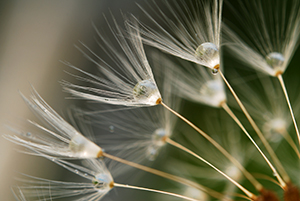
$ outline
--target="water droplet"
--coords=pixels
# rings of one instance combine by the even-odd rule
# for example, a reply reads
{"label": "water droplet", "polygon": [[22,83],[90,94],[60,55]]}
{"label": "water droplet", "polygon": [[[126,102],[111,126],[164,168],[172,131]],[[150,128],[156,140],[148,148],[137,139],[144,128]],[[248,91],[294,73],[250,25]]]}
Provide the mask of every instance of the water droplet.
{"label": "water droplet", "polygon": [[151,79],[147,79],[149,80],[143,80],[137,83],[133,89],[133,95],[134,99],[140,102],[144,102],[146,104],[154,105],[158,104],[155,102],[160,98],[161,98],[160,94],[156,85]]}
{"label": "water droplet", "polygon": [[73,171],[76,173],[77,175],[79,172],[77,169]]}
{"label": "water droplet", "polygon": [[197,59],[201,61],[205,61],[208,62],[208,60],[212,60],[219,59],[219,52],[218,48],[215,44],[208,42],[204,43],[203,43],[197,47],[196,52],[195,50],[195,55]]}
{"label": "water droplet", "polygon": [[27,132],[26,135],[26,137],[31,137],[33,135],[29,132]]}
{"label": "water droplet", "polygon": [[266,62],[271,66],[274,68],[280,68],[282,67],[285,60],[284,56],[280,53],[276,52],[273,52],[269,53],[266,57]]}
{"label": "water droplet", "polygon": [[112,134],[114,131],[114,126],[110,125],[109,128],[109,130]]}
{"label": "water droplet", "polygon": [[87,172],[86,174],[85,172],[84,176],[88,176]]}
{"label": "water droplet", "polygon": [[107,184],[109,184],[112,180],[112,179],[111,175],[104,172],[105,173],[100,173],[96,175],[95,176],[95,181],[99,182],[97,183],[103,182]]}
{"label": "water droplet", "polygon": [[218,74],[218,69],[214,69],[216,68],[212,69],[212,74],[214,75]]}

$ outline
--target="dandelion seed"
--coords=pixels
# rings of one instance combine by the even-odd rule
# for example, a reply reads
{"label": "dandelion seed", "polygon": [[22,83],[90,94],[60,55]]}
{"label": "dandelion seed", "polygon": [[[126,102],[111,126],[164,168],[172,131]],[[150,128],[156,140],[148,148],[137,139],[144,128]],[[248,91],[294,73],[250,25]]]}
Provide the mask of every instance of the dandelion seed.
{"label": "dandelion seed", "polygon": [[[143,79],[141,84],[139,81],[138,84],[134,86],[134,90],[133,96],[134,94],[135,99],[141,100],[141,103],[145,105],[153,105],[160,104],[170,111],[174,114],[182,119],[198,131],[204,135],[209,138],[207,134],[206,134],[186,119],[173,110],[163,102],[161,98],[158,98],[154,103],[156,104],[148,104],[149,99],[152,95],[153,87],[155,83],[149,82]],[[88,95],[84,93],[74,91],[68,87],[75,88],[86,89],[88,88],[73,85],[69,85],[65,83],[65,88],[70,92],[77,95],[93,100],[101,101],[104,98],[92,95]],[[177,147],[195,156],[205,162],[211,166],[211,165],[204,160],[200,156],[196,155],[181,145],[175,142],[168,138],[167,139],[169,144],[175,145]],[[212,166],[215,169],[227,178],[236,185],[244,192],[250,197],[255,197],[255,195],[250,192],[239,184],[224,174],[214,167]],[[141,38],[139,36],[139,32],[136,24],[134,29],[128,27],[128,31],[133,30],[137,33],[131,32],[135,39],[140,42],[137,44],[141,44]],[[127,105],[123,100],[119,101],[112,101],[112,104]],[[96,92],[100,90],[93,88],[94,89],[89,88],[89,92],[90,91]],[[139,51],[141,51],[144,56],[143,48],[142,50],[142,45],[139,46]],[[99,80],[98,78],[82,71],[85,74],[91,77],[93,77]],[[205,52],[206,55],[209,51],[201,49]],[[128,73],[133,73],[133,69],[130,68],[131,71]],[[156,92],[160,95],[159,91]],[[110,72],[109,75],[113,75]],[[110,88],[114,88],[111,85]],[[135,106],[139,106],[136,103]],[[121,34],[120,30],[118,33]],[[144,57],[146,62],[146,57]],[[155,100],[151,98],[150,100]],[[112,99],[107,99],[110,101]],[[215,66],[219,66],[219,64]],[[83,78],[79,78],[83,80]],[[223,149],[223,153],[225,153],[224,151]],[[152,76],[152,71],[151,74]]]}
{"label": "dandelion seed", "polygon": [[[154,161],[162,150],[166,143],[165,139],[172,136],[176,123],[176,118],[173,114],[161,107],[153,107],[149,108],[143,108],[127,110],[123,110],[103,113],[106,115],[98,115],[98,113],[91,113],[87,112],[87,114],[91,115],[91,121],[95,124],[97,128],[102,130],[103,126],[110,125],[114,128],[114,133],[110,133],[105,130],[100,135],[96,137],[96,142],[107,152],[138,163],[144,163],[148,161]],[[158,81],[163,80],[162,87],[162,93],[164,97],[164,101],[177,110],[179,109],[180,103],[180,99],[176,98],[172,93],[174,89],[166,75],[162,73],[164,75],[158,76]],[[158,68],[165,64],[161,62],[160,65],[154,65]],[[123,173],[123,170],[119,171]]]}
{"label": "dandelion seed", "polygon": [[117,154],[126,159],[139,163],[149,160],[155,160],[155,159],[165,144],[163,138],[171,136],[175,125],[174,116],[171,116],[168,111],[161,107],[157,107],[153,108],[141,108],[138,110],[130,110],[115,112],[108,112],[103,115],[92,115],[92,121],[96,126],[99,129],[106,125],[112,125],[114,128],[114,134],[104,130],[100,133],[102,134],[96,136],[96,142],[107,152]]}
{"label": "dandelion seed", "polygon": [[[268,0],[263,2],[256,0],[251,2],[239,2],[239,11],[236,10],[232,10],[235,14],[242,17],[237,18],[245,30],[245,36],[250,39],[252,43],[247,43],[233,32],[228,26],[224,26],[223,28],[225,35],[226,42],[233,42],[233,44],[228,46],[230,48],[231,52],[235,54],[236,58],[242,61],[249,66],[255,69],[272,76],[277,76],[278,73],[282,74],[288,66],[299,44],[300,18],[299,5],[300,7],[299,1],[292,0],[290,6],[287,1],[282,1],[278,0],[272,1]],[[244,13],[242,16],[240,12]]]}
{"label": "dandelion seed", "polygon": [[[158,9],[159,13],[171,30],[172,30],[176,37],[174,37],[163,28],[144,10],[143,10],[147,15],[166,36],[159,34],[154,30],[140,23],[144,31],[140,31],[143,36],[143,41],[147,44],[155,47],[173,55],[195,63],[197,63],[212,69],[212,74],[220,73],[227,86],[228,86],[244,112],[247,113],[246,109],[239,100],[232,88],[220,70],[220,58],[218,52],[220,44],[220,34],[221,20],[222,6],[223,0],[218,1],[216,0],[211,4],[206,1],[204,12],[206,14],[204,17],[204,21],[208,28],[204,26],[201,27],[202,23],[199,20],[197,14],[198,9],[190,11],[184,2],[180,7],[178,2],[174,4],[176,9],[171,9],[171,13],[173,14],[176,21],[175,23],[166,16],[163,11],[158,8],[156,4],[155,5]],[[197,48],[193,47],[195,45],[195,41],[192,33],[196,30],[201,26],[200,33],[205,36],[210,35],[209,41],[203,41],[197,45]],[[249,134],[245,133],[258,149],[274,173],[276,170],[267,158],[260,150]],[[179,16],[183,13],[182,8],[189,13],[188,17],[184,16]],[[256,127],[250,116],[246,115],[253,126]],[[191,56],[191,50],[196,51],[198,51]],[[236,123],[240,124],[242,129],[245,130],[241,124],[236,119]],[[277,178],[281,181],[283,187],[284,183],[280,177]],[[172,8],[172,6],[167,2],[168,7]],[[177,37],[178,38],[183,41],[178,41]],[[197,22],[197,25],[192,23]],[[198,32],[196,36],[199,36]],[[213,10],[213,12],[209,11]]]}
{"label": "dandelion seed", "polygon": [[[56,160],[55,163],[78,175],[87,179],[92,182],[88,183],[60,182],[31,177],[35,179],[40,181],[37,182],[33,181],[24,181],[31,184],[29,187],[26,186],[21,189],[32,191],[32,189],[37,188],[37,186],[31,186],[38,183],[40,192],[39,191],[39,196],[49,197],[49,192],[51,192],[51,198],[63,198],[72,196],[77,196],[81,197],[75,200],[82,200],[84,195],[84,199],[99,200],[107,194],[111,189],[116,187],[121,188],[132,189],[157,193],[171,196],[181,198],[187,200],[194,201],[198,201],[198,200],[185,196],[178,194],[165,191],[137,186],[128,185],[128,184],[115,183],[113,179],[111,174],[106,167],[105,163],[101,160],[95,159],[88,159],[84,162],[87,167],[76,165],[63,160]],[[40,153],[37,154],[50,160],[53,157]],[[48,182],[48,186],[46,186],[46,182]],[[44,189],[48,188],[48,192]],[[142,167],[144,166],[136,165]]]}
{"label": "dandelion seed", "polygon": [[[189,167],[179,168],[178,160],[174,165],[181,176],[185,172],[194,173],[188,177],[197,178],[195,182],[151,168],[108,154],[117,151],[125,158],[137,154],[131,161],[138,161],[138,156],[153,160],[159,155],[166,144],[174,145],[191,154],[195,153],[170,139],[172,132],[168,132],[168,125],[173,129],[175,123],[168,124],[168,116],[166,122],[161,114],[158,119],[163,125],[154,125],[152,119],[146,121],[138,115],[126,118],[125,114],[117,113],[121,118],[110,123],[108,115],[102,123],[110,136],[114,136],[121,131],[120,139],[107,138],[98,142],[106,142],[110,150],[100,148],[81,134],[73,136],[60,134],[70,131],[70,127],[77,131],[53,111],[49,113],[47,108],[37,109],[34,100],[26,101],[34,104],[33,110],[41,113],[51,129],[42,126],[32,122],[40,130],[51,139],[41,137],[34,132],[24,132],[16,131],[18,135],[5,137],[32,150],[32,154],[43,156],[60,165],[74,173],[87,179],[87,183],[61,182],[40,179],[32,177],[33,181],[27,181],[28,186],[15,191],[17,199],[25,200],[25,192],[36,199],[52,200],[52,188],[54,192],[54,198],[67,198],[70,194],[72,200],[99,200],[114,187],[142,190],[159,193],[189,200],[212,200],[204,195],[194,199],[192,195],[183,196],[178,194],[126,184],[119,184],[114,182],[109,172],[96,171],[61,160],[60,158],[86,158],[79,155],[91,145],[93,149],[90,153],[94,158],[97,149],[97,156],[105,157],[172,180],[187,185],[179,191],[188,189],[198,195],[199,190],[204,191],[198,183],[207,182],[211,185],[216,185],[216,189],[225,193],[211,192],[211,195],[219,200],[232,200],[227,196],[235,196],[254,201],[278,200],[275,194],[262,188],[256,188],[261,193],[257,197],[245,189],[247,196],[236,194],[236,186],[224,182],[214,170],[201,167],[194,171]],[[218,79],[222,76],[219,50],[220,46],[219,38],[222,1],[215,0],[202,3],[190,1],[164,1],[175,19],[173,22],[155,3],[154,9],[168,27],[163,27],[145,11],[156,25],[154,29],[140,23],[145,42],[164,51],[194,63],[204,65],[210,69],[201,69],[195,68],[182,70],[191,73],[190,80],[185,73],[178,70],[178,81],[174,86],[182,87],[182,92],[175,92],[187,99],[207,104],[214,107],[222,107],[230,114],[234,115],[227,106],[223,85]],[[118,26],[110,28],[125,55],[119,53],[118,48],[114,48],[104,36],[99,34],[101,41],[100,47],[105,49],[116,68],[105,61],[84,45],[87,50],[84,54],[90,61],[98,66],[101,76],[96,76],[90,73],[85,72],[74,66],[70,65],[84,76],[74,76],[88,85],[77,85],[63,82],[65,89],[77,97],[97,102],[136,107],[161,104],[186,122],[201,134],[205,133],[175,111],[179,109],[170,105],[165,96],[163,102],[153,76],[140,76],[140,69],[135,67],[148,62],[141,47],[134,48],[141,41],[140,32],[137,24],[131,24],[128,28],[130,36],[125,35]],[[285,132],[291,121],[286,117],[285,111],[273,110],[273,105],[282,108],[281,100],[270,104],[271,111],[250,95],[255,94],[250,90],[248,96],[249,102],[255,100],[254,105],[259,104],[257,108],[253,107],[255,119],[263,119],[258,124],[265,132],[267,140],[274,142],[281,147],[277,154],[284,154],[281,158],[292,179],[299,187],[299,166],[295,165],[295,159],[274,136],[275,132],[287,136]],[[297,128],[282,77],[290,58],[286,58],[283,52],[275,48],[260,55],[252,48],[248,46],[243,46],[248,52],[246,60],[252,64],[264,63],[268,67],[261,71],[268,74],[276,73],[286,95],[296,130]],[[255,155],[252,147],[245,146],[231,130],[220,129],[216,138],[218,142],[228,137],[228,143],[215,145],[221,146],[220,150],[228,150],[232,157],[241,162],[243,169],[254,165],[258,170],[263,169]],[[226,175],[241,184],[246,184],[235,166],[230,163],[223,162],[224,157],[212,150],[210,144],[199,142],[187,131],[184,136],[190,141],[189,145],[201,149],[212,162]],[[300,5],[297,0],[293,1],[292,17],[276,23],[276,34],[283,36],[287,35],[284,29],[291,30],[291,40],[296,39],[287,45],[289,54],[295,50],[297,45],[291,46],[299,42],[299,17],[298,10]],[[300,197],[299,189],[281,172],[274,171],[274,175],[281,184],[265,175],[267,179],[284,188],[283,196],[286,201],[298,201]],[[278,5],[284,1],[283,11],[288,5],[287,1],[274,0],[261,1],[269,4],[272,13],[262,12],[252,17],[254,21],[264,15],[274,16],[276,20],[283,18],[288,14],[278,9],[274,9],[271,4]],[[196,77],[199,73],[208,77],[201,86]],[[249,4],[254,3],[259,11],[264,11],[257,0],[245,2]],[[246,110],[244,110],[254,129],[260,131]],[[137,127],[137,122],[142,124],[142,130],[147,131],[147,138]],[[271,42],[262,37],[254,38],[255,42]],[[252,9],[242,9],[240,14],[250,14]],[[214,128],[219,127],[217,117],[212,120]],[[248,32],[253,36],[258,36],[256,29],[252,29]],[[274,90],[274,86],[264,86],[266,92]],[[62,153],[64,147],[69,150],[60,155],[56,152]],[[238,118],[234,120],[244,129]],[[98,160],[91,159],[86,163],[93,163]],[[56,149],[51,151],[46,146],[51,146]],[[129,140],[126,144],[121,141],[125,138]],[[200,12],[201,20],[195,20]],[[245,108],[233,92],[240,105]],[[92,122],[99,124],[100,118]],[[281,24],[286,24],[283,29],[279,28]],[[228,86],[232,90],[227,80],[223,77]],[[266,23],[258,23],[259,28]],[[166,31],[169,27],[174,33]],[[49,118],[45,118],[51,114],[56,114]],[[285,181],[280,181],[282,174]],[[255,163],[249,164],[252,158]],[[200,101],[200,93],[204,98]],[[136,152],[137,148],[144,152]],[[256,48],[262,50],[265,46]],[[191,88],[186,83],[192,83]],[[297,146],[295,150],[299,153]]]}
{"label": "dandelion seed", "polygon": [[[299,1],[292,1],[292,6],[288,6],[287,1],[281,1],[278,0],[274,1],[266,1],[265,4],[259,1],[255,1],[242,3],[240,1],[240,7],[242,11],[245,11],[245,18],[243,18],[241,23],[245,26],[246,31],[250,29],[248,33],[248,37],[253,40],[253,44],[247,44],[228,27],[224,25],[224,31],[227,36],[227,40],[232,42],[233,44],[229,46],[231,52],[235,54],[239,60],[258,71],[262,72],[271,76],[277,77],[284,92],[297,135],[299,144],[300,146],[300,134],[291,104],[288,95],[282,75],[287,68],[299,44],[300,20],[300,6]],[[237,15],[239,13],[235,11]],[[269,12],[264,12],[266,10]]]}
{"label": "dandelion seed", "polygon": [[86,51],[80,50],[89,60],[92,63],[97,66],[101,77],[99,77],[83,71],[76,67],[69,64],[68,65],[82,73],[86,77],[75,76],[77,79],[93,85],[92,87],[72,84],[65,81],[62,82],[64,89],[77,97],[103,103],[118,105],[141,107],[142,106],[150,106],[157,105],[159,100],[161,100],[161,96],[156,84],[152,71],[145,54],[141,38],[138,29],[133,29],[128,26],[125,28],[129,35],[125,35],[114,19],[114,27],[108,25],[111,32],[115,39],[118,43],[123,52],[118,51],[117,48],[105,40],[104,36],[95,28],[100,39],[99,46],[103,48],[109,58],[112,58],[112,65],[102,59],[94,52],[85,45],[83,45]]}
{"label": "dandelion seed", "polygon": [[[143,11],[154,24],[156,28],[152,28],[139,22],[139,25],[142,27],[141,34],[143,38],[143,42],[170,54],[178,57],[207,67],[212,69],[220,63],[220,56],[219,52],[220,46],[220,39],[221,17],[223,0],[216,0],[212,1],[198,1],[194,3],[182,1],[162,1],[171,13],[171,17],[167,16],[163,10],[154,2],[154,6],[149,6],[149,8],[153,10],[161,20],[163,24],[159,24],[146,10],[145,8],[141,8]],[[172,32],[167,31],[163,26],[169,28]],[[132,27],[137,27],[135,24],[131,24]]]}
{"label": "dandelion seed", "polygon": [[165,73],[169,80],[171,85],[176,89],[176,95],[182,98],[203,104],[213,107],[221,107],[222,103],[227,101],[226,92],[224,87],[224,83],[219,75],[212,75],[211,70],[202,67],[194,63],[176,60],[176,62],[172,61],[166,57],[157,55],[156,54],[152,56],[157,59],[157,63],[163,63],[165,68],[167,69],[166,73]]}
{"label": "dandelion seed", "polygon": [[97,145],[85,137],[78,131],[72,126],[68,123],[51,108],[40,96],[34,89],[29,100],[21,94],[24,100],[33,112],[40,118],[45,122],[49,129],[32,121],[28,121],[40,130],[38,133],[26,132],[25,136],[23,133],[12,128],[18,135],[4,135],[5,138],[15,143],[30,149],[53,156],[61,157],[65,158],[97,158],[98,154],[102,151]]}
{"label": "dandelion seed", "polygon": [[[31,180],[19,179],[27,185],[20,186],[20,188],[24,194],[31,198],[36,198],[43,197],[47,200],[52,199],[66,198],[71,197],[75,200],[80,200],[85,199],[93,201],[99,200],[107,194],[112,188],[114,182],[110,173],[107,169],[105,165],[102,161],[94,159],[89,159],[86,161],[87,167],[79,166],[59,159],[54,162],[84,178],[88,181],[84,183],[55,181],[28,176]],[[51,159],[52,157],[42,154],[42,156]]]}

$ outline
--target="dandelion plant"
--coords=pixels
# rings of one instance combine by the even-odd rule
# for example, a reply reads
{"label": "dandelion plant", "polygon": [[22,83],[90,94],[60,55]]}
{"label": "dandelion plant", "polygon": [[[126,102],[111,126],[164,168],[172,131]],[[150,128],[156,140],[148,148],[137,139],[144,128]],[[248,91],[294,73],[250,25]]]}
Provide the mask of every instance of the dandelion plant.
{"label": "dandelion plant", "polygon": [[[293,91],[284,83],[283,76],[294,57],[299,43],[300,32],[300,3],[296,0],[255,0],[251,1],[213,0],[186,1],[182,0],[152,0],[143,3],[139,2],[135,5],[142,14],[121,13],[122,21],[115,17],[112,11],[110,16],[103,16],[106,26],[101,27],[94,23],[96,49],[82,42],[75,46],[95,71],[90,71],[69,61],[65,61],[68,77],[75,78],[77,82],[64,80],[60,82],[68,97],[78,99],[87,106],[85,108],[73,107],[70,113],[70,121],[51,108],[33,87],[30,98],[20,93],[24,101],[40,121],[28,120],[31,128],[20,128],[9,124],[9,131],[2,136],[7,140],[20,146],[20,151],[24,154],[46,159],[72,173],[60,180],[23,174],[18,177],[19,184],[11,189],[16,200],[26,201],[33,200],[124,200],[123,193],[128,193],[131,200],[177,200],[208,201],[219,200],[226,201],[239,200],[262,201],[300,201],[299,147],[300,139],[297,123],[299,107],[291,104],[287,91]],[[237,18],[231,22],[223,23],[225,9],[229,9]],[[231,65],[236,59],[242,61],[238,69]],[[82,129],[73,122],[79,122],[90,129]],[[280,83],[275,82],[268,76],[276,77]],[[136,196],[135,191],[145,196],[141,198]],[[110,33],[106,36],[103,29]],[[246,72],[244,66],[250,66]],[[290,129],[290,125],[294,125],[294,129]]]}

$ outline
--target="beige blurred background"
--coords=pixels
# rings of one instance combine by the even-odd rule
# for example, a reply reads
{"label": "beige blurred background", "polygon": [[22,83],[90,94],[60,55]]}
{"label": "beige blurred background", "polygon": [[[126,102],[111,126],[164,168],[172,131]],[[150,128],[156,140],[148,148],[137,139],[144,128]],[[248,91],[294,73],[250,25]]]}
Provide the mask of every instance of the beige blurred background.
{"label": "beige blurred background", "polygon": [[[114,12],[119,12],[120,7],[123,10],[137,9],[136,5],[132,1],[112,0],[108,1],[104,0],[90,1],[68,1],[64,0],[60,1],[56,0],[52,1],[31,1],[14,0],[10,1],[0,1],[0,135],[12,132],[4,125],[13,125],[28,118],[32,119],[36,119],[31,113],[19,95],[18,90],[27,96],[30,94],[31,83],[45,100],[57,111],[61,114],[68,105],[72,104],[70,100],[64,98],[69,95],[64,94],[58,82],[65,77],[70,81],[70,77],[63,71],[69,69],[59,60],[68,61],[83,68],[85,62],[83,56],[73,45],[78,43],[79,40],[89,44],[94,40],[95,32],[92,27],[92,21],[97,25],[103,23],[103,12],[108,13],[108,7]],[[57,166],[46,161],[40,158],[25,155],[16,151],[17,147],[0,136],[0,201],[6,201],[15,200],[12,195],[10,188],[16,184],[15,177],[20,177],[20,173],[23,173],[40,177],[45,177],[43,173],[47,172],[47,178],[52,179],[59,178],[61,173],[56,172]]]}

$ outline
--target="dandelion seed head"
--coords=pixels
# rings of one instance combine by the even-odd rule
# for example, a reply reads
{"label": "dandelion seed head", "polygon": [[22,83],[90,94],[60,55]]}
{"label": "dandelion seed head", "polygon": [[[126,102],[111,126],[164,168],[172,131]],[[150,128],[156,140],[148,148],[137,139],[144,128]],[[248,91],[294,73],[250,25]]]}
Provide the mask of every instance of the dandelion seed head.
{"label": "dandelion seed head", "polygon": [[87,138],[85,137],[70,124],[54,111],[41,97],[34,89],[30,100],[26,98],[26,97],[22,95],[24,100],[33,112],[45,122],[45,125],[43,126],[35,122],[29,120],[30,123],[37,128],[39,132],[27,132],[19,131],[13,128],[11,128],[17,135],[5,135],[5,138],[15,143],[32,150],[32,153],[37,152],[50,155],[59,157],[78,158],[96,158],[101,150],[101,148]]}
{"label": "dandelion seed head", "polygon": [[152,135],[152,139],[153,143],[157,145],[157,146],[161,146],[165,144],[164,139],[164,138],[169,136],[169,135],[165,129],[163,128],[159,128],[157,129],[156,129]]}
{"label": "dandelion seed head", "polygon": [[159,153],[159,151],[163,145],[164,147],[165,143],[166,145],[165,138],[170,136],[170,134],[166,131],[167,130],[163,128],[159,128],[155,130],[152,135],[152,143],[148,146],[146,155],[150,161],[154,161],[157,156]]}
{"label": "dandelion seed head", "polygon": [[[157,100],[161,99],[161,96],[156,84],[152,71],[147,59],[142,42],[138,25],[134,29],[127,25],[125,31],[118,25],[113,17],[114,22],[111,26],[108,22],[109,29],[118,45],[113,45],[111,41],[107,41],[103,35],[95,28],[99,38],[98,44],[105,52],[106,56],[111,59],[104,60],[87,46],[82,44],[86,51],[79,49],[85,56],[99,71],[99,76],[86,72],[68,63],[67,64],[72,68],[80,72],[83,76],[72,75],[82,82],[83,81],[85,85],[76,85],[63,81],[62,83],[65,90],[75,96],[81,98],[107,104],[116,105],[140,107],[145,106],[152,106],[157,104]],[[118,51],[120,47],[123,51]]]}
{"label": "dandelion seed head", "polygon": [[270,120],[265,122],[262,127],[265,134],[268,139],[274,142],[279,142],[282,138],[282,136],[286,134],[288,123],[287,121],[282,118],[277,117],[277,118],[270,119]]}
{"label": "dandelion seed head", "polygon": [[[184,99],[203,104],[213,107],[220,107],[221,103],[225,102],[227,101],[226,92],[224,87],[224,83],[220,75],[212,73],[212,70],[216,70],[218,73],[218,69],[203,68],[203,67],[197,64],[181,60],[172,60],[165,56],[155,54],[154,57],[159,58],[159,62],[168,70],[164,73],[169,81],[170,85],[174,88],[174,94]],[[218,67],[222,69],[222,65]]]}
{"label": "dandelion seed head", "polygon": [[137,83],[135,87],[133,89],[133,93],[134,99],[141,103],[143,103],[147,105],[156,105],[158,100],[162,97],[161,96],[157,87],[155,83],[150,79],[148,80],[143,80]]}
{"label": "dandelion seed head", "polygon": [[[156,19],[147,12],[145,8],[141,8],[153,23],[157,27],[153,28],[144,24],[137,19],[135,19],[141,27],[141,33],[144,43],[157,48],[167,53],[175,56],[201,65],[212,69],[217,64],[219,64],[220,58],[218,52],[220,45],[221,16],[222,10],[223,0],[207,1],[170,1],[166,0],[160,2],[165,5],[171,13],[171,18],[163,11],[154,0],[154,6],[151,8],[161,22],[156,21]],[[165,29],[166,26],[169,29]]]}
{"label": "dandelion seed head", "polygon": [[200,89],[200,94],[202,94],[204,98],[206,95],[206,102],[210,102],[211,105],[215,105],[217,106],[221,105],[222,102],[226,101],[226,95],[225,93],[223,83],[219,81],[221,80],[215,79],[216,80],[212,80],[214,79],[206,81]]}
{"label": "dandelion seed head", "polygon": [[[26,175],[31,180],[25,179],[18,179],[24,183],[24,185],[19,187],[24,193],[29,195],[34,200],[39,200],[42,196],[44,200],[61,199],[70,197],[73,200],[99,200],[109,192],[112,188],[114,182],[111,175],[104,162],[100,160],[94,159],[88,159],[85,161],[83,166],[74,164],[60,159],[53,161],[57,164],[83,178],[86,182],[67,182],[44,179]],[[41,157],[42,156],[50,160],[52,159],[52,157],[41,153]]]}
{"label": "dandelion seed head", "polygon": [[280,118],[275,118],[277,119],[273,119],[270,121],[265,123],[268,124],[265,126],[269,127],[269,130],[272,134],[273,132],[276,133],[282,133],[287,129],[286,125],[287,127],[286,121]]}
{"label": "dandelion seed head", "polygon": [[102,173],[98,173],[100,174],[96,174],[94,179],[92,181],[93,184],[95,189],[98,191],[102,192],[104,191],[108,191],[114,186],[112,185],[114,181],[113,180],[110,174]]}
{"label": "dandelion seed head", "polygon": [[206,64],[207,67],[213,68],[220,63],[219,49],[218,48],[216,45],[210,42],[205,42],[198,46],[195,52],[195,55],[197,59]]}
{"label": "dandelion seed head", "polygon": [[[239,36],[234,32],[230,30],[226,25],[222,27],[224,32],[225,40],[228,36],[231,52],[235,57],[250,67],[272,76],[276,76],[285,72],[293,56],[299,45],[300,15],[299,8],[300,4],[298,0],[285,1],[279,0],[269,0],[265,1],[247,1],[238,3],[239,7],[237,10],[233,10],[239,21],[239,24],[244,28],[245,32]],[[243,14],[243,18],[239,17]]]}

